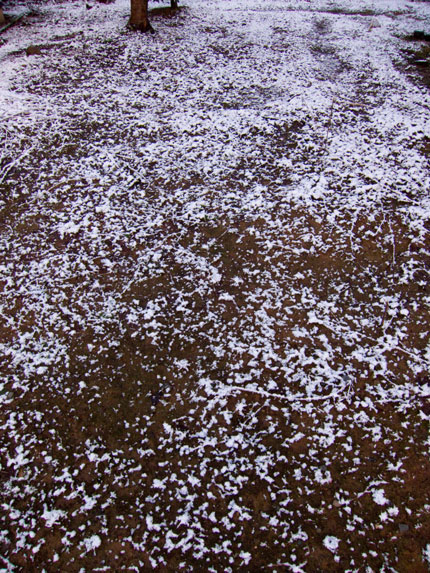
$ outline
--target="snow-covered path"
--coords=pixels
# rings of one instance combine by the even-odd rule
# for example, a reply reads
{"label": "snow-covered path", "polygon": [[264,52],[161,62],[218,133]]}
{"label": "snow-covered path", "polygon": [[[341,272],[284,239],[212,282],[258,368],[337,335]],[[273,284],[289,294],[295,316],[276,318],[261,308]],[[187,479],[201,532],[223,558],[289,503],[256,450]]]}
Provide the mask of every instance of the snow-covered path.
{"label": "snow-covered path", "polygon": [[[1,372],[1,472],[3,497],[0,524],[3,566],[8,570],[265,571],[407,571],[425,571],[430,558],[429,367],[429,177],[430,95],[404,68],[405,35],[430,26],[430,4],[400,0],[298,1],[190,0],[185,9],[170,19],[154,17],[155,36],[132,34],[125,30],[129,3],[124,0],[83,13],[82,4],[54,4],[6,33],[0,51],[0,108],[3,145],[0,159]],[[42,45],[41,55],[25,56],[28,45]]]}

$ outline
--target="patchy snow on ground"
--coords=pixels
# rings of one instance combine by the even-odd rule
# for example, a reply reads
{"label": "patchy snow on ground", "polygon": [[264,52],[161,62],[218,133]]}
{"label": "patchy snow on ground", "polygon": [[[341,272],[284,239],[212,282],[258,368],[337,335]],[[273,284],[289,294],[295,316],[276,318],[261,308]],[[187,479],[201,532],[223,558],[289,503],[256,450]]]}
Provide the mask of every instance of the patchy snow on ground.
{"label": "patchy snow on ground", "polygon": [[[127,32],[128,0],[86,9],[83,2],[45,3],[0,37],[0,185],[1,447],[0,565],[6,570],[251,571],[425,571],[429,562],[430,510],[429,416],[430,412],[429,336],[430,94],[402,53],[414,29],[430,29],[430,4],[403,0],[264,0],[189,0],[185,8],[169,17],[153,14],[154,36]],[[39,53],[26,56],[29,45]]]}

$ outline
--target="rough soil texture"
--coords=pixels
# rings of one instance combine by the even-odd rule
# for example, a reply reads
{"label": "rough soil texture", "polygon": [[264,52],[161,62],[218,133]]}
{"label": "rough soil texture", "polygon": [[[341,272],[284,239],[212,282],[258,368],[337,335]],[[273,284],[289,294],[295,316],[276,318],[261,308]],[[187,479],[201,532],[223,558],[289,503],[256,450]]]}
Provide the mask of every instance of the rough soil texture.
{"label": "rough soil texture", "polygon": [[410,39],[414,29],[430,30],[430,4],[400,0],[296,1],[192,0],[178,13],[153,13],[154,36],[127,32],[128,2],[121,0],[85,11],[81,3],[35,4],[37,11],[3,34],[0,49],[0,170],[1,462],[0,563],[4,571],[160,571],[425,572],[430,564],[429,188],[430,96],[423,77],[428,44]]}

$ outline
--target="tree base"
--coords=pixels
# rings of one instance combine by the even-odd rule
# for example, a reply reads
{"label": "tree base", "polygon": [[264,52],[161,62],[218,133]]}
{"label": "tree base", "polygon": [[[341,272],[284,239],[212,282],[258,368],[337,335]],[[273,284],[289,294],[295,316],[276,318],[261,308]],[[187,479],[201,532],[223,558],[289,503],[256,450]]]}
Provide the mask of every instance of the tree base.
{"label": "tree base", "polygon": [[142,32],[144,33],[149,32],[153,34],[155,31],[154,29],[149,22],[140,24],[135,24],[129,21],[127,25],[127,28],[132,31]]}

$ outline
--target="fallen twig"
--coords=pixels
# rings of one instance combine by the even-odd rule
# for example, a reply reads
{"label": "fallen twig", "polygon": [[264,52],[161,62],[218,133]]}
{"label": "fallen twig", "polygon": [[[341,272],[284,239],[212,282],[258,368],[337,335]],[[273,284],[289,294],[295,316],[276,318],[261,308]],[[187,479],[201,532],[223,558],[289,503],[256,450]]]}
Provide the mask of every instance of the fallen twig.
{"label": "fallen twig", "polygon": [[30,150],[27,150],[21,154],[18,158],[5,166],[0,174],[0,184],[2,184],[6,178],[6,177],[13,167],[14,167],[26,156],[30,153]]}
{"label": "fallen twig", "polygon": [[1,28],[0,29],[0,33],[4,32],[5,31],[10,27],[12,26],[20,20],[25,16],[31,13],[29,12],[25,12],[21,14],[12,18],[11,19],[10,21]]}
{"label": "fallen twig", "polygon": [[229,386],[227,390],[233,391],[244,392],[248,392],[255,393],[261,396],[271,398],[276,398],[282,400],[291,402],[300,401],[308,402],[319,401],[323,401],[331,399],[342,398],[341,394],[347,387],[340,388],[337,392],[322,396],[314,396],[292,395],[287,396],[275,393],[272,393],[262,390],[248,388],[235,386]]}

